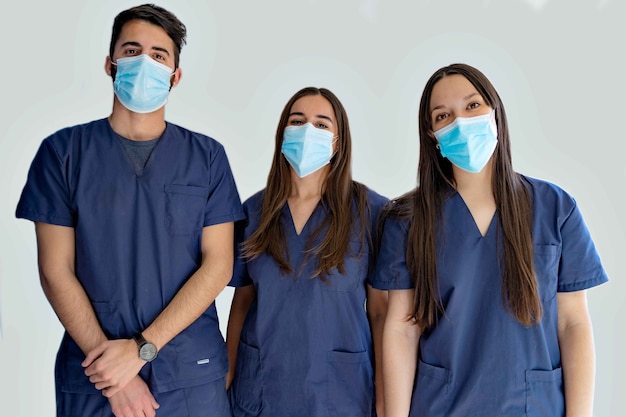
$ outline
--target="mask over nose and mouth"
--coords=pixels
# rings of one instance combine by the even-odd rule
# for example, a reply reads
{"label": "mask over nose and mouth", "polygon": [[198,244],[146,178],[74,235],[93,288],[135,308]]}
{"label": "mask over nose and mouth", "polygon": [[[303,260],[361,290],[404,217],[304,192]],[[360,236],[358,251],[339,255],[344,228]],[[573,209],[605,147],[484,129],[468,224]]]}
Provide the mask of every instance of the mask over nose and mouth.
{"label": "mask over nose and mouth", "polygon": [[281,150],[284,156],[300,178],[303,178],[320,169],[331,162],[333,152],[332,145],[335,137],[331,131],[315,128],[311,123],[307,123],[299,126],[287,126],[284,131],[282,147]]}
{"label": "mask over nose and mouth", "polygon": [[157,110],[166,104],[171,86],[170,78],[173,74],[172,70],[167,66],[157,62],[146,54],[141,55],[125,58],[119,58],[116,63],[111,63],[117,66],[117,68],[113,85],[115,94],[122,105],[133,112],[140,113],[149,113]]}
{"label": "mask over nose and mouth", "polygon": [[438,141],[440,151],[442,156],[446,158],[456,166],[468,172],[477,173],[483,169],[492,155],[497,145],[497,129],[495,121],[495,114],[493,111],[487,114],[468,118],[458,117],[450,124],[434,132],[434,135]]}

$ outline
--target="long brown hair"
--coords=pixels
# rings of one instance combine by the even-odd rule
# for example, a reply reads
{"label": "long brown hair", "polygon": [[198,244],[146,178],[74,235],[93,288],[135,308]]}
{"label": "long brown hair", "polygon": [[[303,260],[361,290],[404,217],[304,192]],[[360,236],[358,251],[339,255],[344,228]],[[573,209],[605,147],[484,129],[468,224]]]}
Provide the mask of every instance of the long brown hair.
{"label": "long brown hair", "polygon": [[[330,102],[336,119],[338,140],[335,154],[330,163],[330,168],[323,187],[322,203],[327,214],[325,220],[313,233],[307,245],[307,254],[317,259],[317,267],[312,277],[318,276],[323,280],[335,267],[342,275],[344,271],[344,259],[348,250],[351,232],[358,220],[360,224],[360,238],[363,245],[369,223],[366,219],[369,208],[366,197],[366,187],[352,180],[351,171],[351,137],[347,114],[342,104],[330,90],[324,88],[306,87],[296,93],[287,103],[282,112],[276,133],[274,155],[263,199],[260,225],[243,244],[243,257],[253,259],[263,253],[273,257],[283,273],[294,272],[288,256],[284,232],[280,219],[281,211],[291,192],[291,181],[290,166],[281,151],[284,131],[287,124],[292,106],[300,98],[312,95],[320,95]],[[328,230],[318,246],[312,247],[313,243],[323,230]],[[354,201],[359,215],[354,216],[352,210]]]}
{"label": "long brown hair", "polygon": [[464,76],[477,90],[489,106],[494,109],[498,134],[498,141],[493,158],[492,186],[499,220],[498,224],[504,251],[500,267],[503,271],[502,286],[503,299],[513,315],[521,324],[529,326],[539,321],[542,315],[542,306],[539,298],[533,263],[532,230],[532,204],[529,192],[520,175],[513,170],[510,149],[510,141],[506,114],[499,95],[489,80],[477,69],[465,64],[453,64],[436,71],[427,82],[420,101],[419,118],[420,151],[418,169],[418,186],[412,191],[399,198],[388,210],[386,215],[412,219],[407,242],[406,255],[407,267],[414,280],[415,291],[412,317],[421,328],[432,327],[445,312],[438,291],[436,239],[438,231],[436,227],[446,195],[455,184],[451,163],[436,148],[436,141],[433,134],[429,109],[432,90],[436,82],[449,75],[458,74]]}

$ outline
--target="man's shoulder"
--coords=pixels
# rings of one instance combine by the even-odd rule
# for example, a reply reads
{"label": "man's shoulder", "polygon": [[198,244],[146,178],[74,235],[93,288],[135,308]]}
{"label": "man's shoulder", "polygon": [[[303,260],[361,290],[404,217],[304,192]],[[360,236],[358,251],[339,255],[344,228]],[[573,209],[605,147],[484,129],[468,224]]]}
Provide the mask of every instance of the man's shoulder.
{"label": "man's shoulder", "polygon": [[90,137],[96,134],[105,132],[108,127],[108,123],[106,118],[79,124],[65,127],[58,130],[48,136],[45,140],[54,142],[65,141],[74,138]]}
{"label": "man's shoulder", "polygon": [[166,126],[167,125],[165,134],[172,136],[179,140],[182,140],[199,143],[208,146],[219,148],[223,148],[223,145],[219,141],[212,137],[206,134],[201,133],[197,131],[186,128],[171,122],[166,122]]}

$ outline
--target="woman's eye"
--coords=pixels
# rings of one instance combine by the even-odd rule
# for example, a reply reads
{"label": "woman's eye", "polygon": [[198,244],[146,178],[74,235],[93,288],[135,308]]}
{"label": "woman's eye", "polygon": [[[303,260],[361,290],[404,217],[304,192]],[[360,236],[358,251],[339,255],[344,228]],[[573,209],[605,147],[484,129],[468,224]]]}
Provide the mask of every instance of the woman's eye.
{"label": "woman's eye", "polygon": [[323,123],[317,123],[317,126],[315,126],[321,129],[326,129],[329,127]]}
{"label": "woman's eye", "polygon": [[443,114],[440,114],[435,117],[435,121],[441,121],[445,119],[448,115],[445,113],[441,113]]}
{"label": "woman's eye", "polygon": [[481,105],[477,102],[473,102],[468,105],[468,109],[475,109],[479,107]]}
{"label": "woman's eye", "polygon": [[302,123],[302,121],[298,120],[294,120],[290,121],[290,124],[293,125],[301,125]]}

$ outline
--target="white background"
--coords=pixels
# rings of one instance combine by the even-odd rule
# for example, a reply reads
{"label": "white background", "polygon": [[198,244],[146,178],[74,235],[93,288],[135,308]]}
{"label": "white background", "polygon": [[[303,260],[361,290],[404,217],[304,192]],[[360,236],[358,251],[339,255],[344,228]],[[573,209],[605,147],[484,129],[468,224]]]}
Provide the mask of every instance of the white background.
{"label": "white background", "polygon": [[[215,137],[227,150],[242,199],[264,186],[273,150],[273,138],[281,109],[293,93],[306,86],[328,87],[338,95],[348,112],[354,140],[354,178],[392,198],[415,186],[418,153],[417,106],[425,81],[438,67],[462,61],[480,68],[491,80],[503,99],[510,121],[514,167],[525,174],[553,181],[575,195],[612,281],[588,292],[597,349],[596,417],[626,415],[623,398],[625,306],[624,259],[626,224],[624,220],[626,153],[624,129],[626,89],[624,70],[625,8],[622,0],[427,0],[401,1],[360,0],[171,1],[158,3],[175,13],[188,27],[188,42],[181,54],[182,82],[172,93],[166,111],[167,120]],[[63,330],[39,287],[33,224],[14,218],[14,211],[31,161],[42,139],[60,128],[108,116],[112,101],[111,83],[104,70],[113,19],[118,12],[139,3],[118,0],[56,1],[34,0],[14,3],[3,9],[2,38],[0,138],[0,414],[4,416],[54,416],[53,362]],[[232,291],[228,289],[217,299],[223,329],[226,322]]]}

